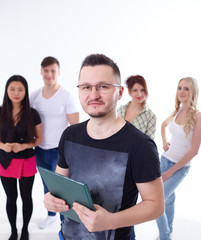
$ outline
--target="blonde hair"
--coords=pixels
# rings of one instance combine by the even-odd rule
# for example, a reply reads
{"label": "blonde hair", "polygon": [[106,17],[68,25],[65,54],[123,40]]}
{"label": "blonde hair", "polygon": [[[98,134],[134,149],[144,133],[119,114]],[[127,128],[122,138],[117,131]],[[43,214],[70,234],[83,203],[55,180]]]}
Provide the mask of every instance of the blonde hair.
{"label": "blonde hair", "polygon": [[[185,77],[187,78],[182,78],[178,83],[178,85],[183,80],[187,81],[189,85],[189,89],[190,95],[187,105],[187,116],[184,125],[184,131],[188,137],[189,132],[194,129],[195,122],[196,120],[197,106],[198,97],[199,93],[198,85],[197,80],[191,77]],[[180,108],[181,103],[178,99],[177,94],[176,92],[175,103],[175,109],[171,116],[172,117],[174,117],[178,112]]]}

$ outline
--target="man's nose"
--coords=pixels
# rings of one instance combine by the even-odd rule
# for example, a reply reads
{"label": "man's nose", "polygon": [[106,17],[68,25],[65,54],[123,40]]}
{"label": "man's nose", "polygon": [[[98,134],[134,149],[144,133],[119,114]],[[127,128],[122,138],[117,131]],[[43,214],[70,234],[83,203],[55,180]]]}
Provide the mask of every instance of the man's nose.
{"label": "man's nose", "polygon": [[100,94],[98,89],[97,86],[92,86],[91,88],[90,97],[94,99],[96,99],[100,97]]}

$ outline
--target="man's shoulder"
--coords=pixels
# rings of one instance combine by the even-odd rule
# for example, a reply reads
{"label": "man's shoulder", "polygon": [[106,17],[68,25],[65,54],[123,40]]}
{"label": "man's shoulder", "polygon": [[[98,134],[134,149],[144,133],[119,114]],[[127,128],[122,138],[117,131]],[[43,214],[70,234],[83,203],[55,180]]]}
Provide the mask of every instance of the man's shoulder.
{"label": "man's shoulder", "polygon": [[136,137],[136,134],[139,138],[143,138],[147,136],[146,135],[132,124],[130,122],[126,121],[126,128],[127,134],[133,136],[131,135],[135,135]]}
{"label": "man's shoulder", "polygon": [[68,126],[65,130],[64,133],[68,134],[73,133],[71,134],[79,133],[84,129],[86,128],[87,121],[86,121],[79,123]]}
{"label": "man's shoulder", "polygon": [[60,86],[59,91],[59,93],[60,97],[61,95],[67,97],[71,95],[71,92],[62,86]]}
{"label": "man's shoulder", "polygon": [[30,99],[32,100],[38,96],[41,91],[42,88],[38,88],[40,89],[37,89],[30,94]]}
{"label": "man's shoulder", "polygon": [[69,106],[69,104],[73,106],[74,106],[75,98],[73,94],[68,90],[62,86],[61,85],[58,91],[58,94],[56,95],[59,100],[60,98],[60,101],[62,101],[68,104]]}
{"label": "man's shoulder", "polygon": [[126,130],[125,128],[126,136],[127,138],[130,143],[131,144],[136,145],[140,144],[144,144],[145,145],[150,143],[151,142],[155,143],[154,142],[149,136],[145,134],[137,128],[132,124],[128,122],[126,124]]}

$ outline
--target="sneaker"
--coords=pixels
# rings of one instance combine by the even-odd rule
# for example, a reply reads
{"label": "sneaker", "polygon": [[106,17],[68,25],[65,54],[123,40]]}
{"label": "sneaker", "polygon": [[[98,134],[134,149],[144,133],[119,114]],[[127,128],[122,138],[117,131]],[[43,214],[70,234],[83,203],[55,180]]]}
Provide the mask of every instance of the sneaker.
{"label": "sneaker", "polygon": [[46,219],[39,224],[39,228],[44,229],[45,228],[50,224],[55,221],[56,221],[57,217],[55,216],[47,216]]}
{"label": "sneaker", "polygon": [[[170,235],[170,238],[173,240],[173,231]],[[160,240],[159,235],[156,239],[156,240]]]}

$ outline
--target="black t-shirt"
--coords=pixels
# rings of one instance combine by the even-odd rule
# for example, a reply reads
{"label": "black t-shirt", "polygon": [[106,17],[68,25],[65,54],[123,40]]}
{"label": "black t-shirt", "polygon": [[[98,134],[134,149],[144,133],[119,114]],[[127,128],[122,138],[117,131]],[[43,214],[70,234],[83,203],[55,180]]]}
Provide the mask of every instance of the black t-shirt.
{"label": "black t-shirt", "polygon": [[[86,132],[87,120],[86,122],[68,127],[64,132],[61,138],[59,146],[59,151],[58,166],[62,168],[69,168],[70,176],[73,179],[84,183],[88,185],[94,203],[98,204],[111,212],[117,212],[128,208],[136,204],[138,193],[136,183],[148,182],[160,177],[160,167],[157,149],[153,140],[141,132],[131,124],[127,122],[117,133],[110,137],[102,140],[96,140],[91,138]],[[62,226],[62,232],[66,240],[82,240],[104,240],[108,239],[113,240],[126,240],[130,239],[131,227],[122,228],[114,230],[105,231],[101,232],[89,233],[83,224],[79,224],[65,217]]]}
{"label": "black t-shirt", "polygon": [[[7,126],[5,125],[2,131],[1,135],[3,140],[1,142],[5,143],[8,142],[26,143],[23,138],[24,134],[26,134],[26,129],[23,129],[23,119],[21,119],[14,127],[14,131],[12,131],[12,138],[11,140],[9,135],[8,137],[9,130]],[[6,169],[9,165],[11,161],[13,158],[18,159],[24,159],[32,157],[35,153],[33,148],[29,148],[31,149],[26,149],[17,153],[11,152],[9,153],[4,151],[0,149],[0,164]],[[41,123],[41,121],[40,117],[38,113],[35,109],[31,108],[31,113],[30,111],[32,121],[33,121],[34,126],[35,126]],[[1,107],[0,110],[1,112]]]}

